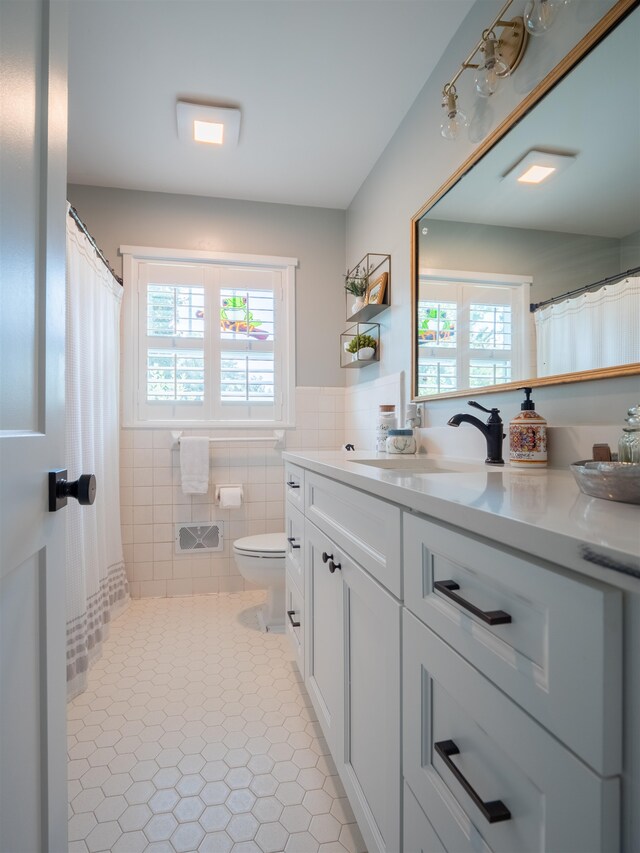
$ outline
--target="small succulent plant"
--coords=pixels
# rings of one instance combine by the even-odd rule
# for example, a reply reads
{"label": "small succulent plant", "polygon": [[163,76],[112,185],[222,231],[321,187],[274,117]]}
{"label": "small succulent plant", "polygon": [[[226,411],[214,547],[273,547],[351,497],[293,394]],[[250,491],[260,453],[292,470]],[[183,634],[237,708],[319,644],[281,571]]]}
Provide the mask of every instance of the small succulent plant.
{"label": "small succulent plant", "polygon": [[346,348],[348,352],[355,353],[364,348],[369,347],[375,350],[377,341],[374,338],[366,334],[360,334],[353,337]]}

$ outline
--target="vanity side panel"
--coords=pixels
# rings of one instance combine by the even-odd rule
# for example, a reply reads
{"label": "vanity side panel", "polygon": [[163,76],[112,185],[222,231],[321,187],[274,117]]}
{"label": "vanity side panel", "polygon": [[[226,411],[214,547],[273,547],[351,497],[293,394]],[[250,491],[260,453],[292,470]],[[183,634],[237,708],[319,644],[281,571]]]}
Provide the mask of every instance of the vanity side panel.
{"label": "vanity side panel", "polygon": [[622,784],[622,848],[625,853],[634,853],[640,849],[640,660],[640,592],[634,593],[627,592],[624,596],[624,711],[623,740],[624,746]]}

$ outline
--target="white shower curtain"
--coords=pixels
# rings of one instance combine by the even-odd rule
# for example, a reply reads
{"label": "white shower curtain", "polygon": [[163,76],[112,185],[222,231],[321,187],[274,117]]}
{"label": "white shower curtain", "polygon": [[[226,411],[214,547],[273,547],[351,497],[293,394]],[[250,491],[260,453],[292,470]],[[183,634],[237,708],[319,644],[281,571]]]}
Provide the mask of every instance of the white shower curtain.
{"label": "white shower curtain", "polygon": [[65,510],[67,523],[67,691],[69,700],[85,689],[89,664],[100,654],[102,642],[106,639],[110,619],[130,601],[124,565],[120,524],[119,475],[119,331],[122,288],[99,259],[85,235],[80,232],[72,218],[67,216],[66,401],[66,455],[69,480],[75,480],[81,474],[96,474],[97,490],[94,506],[82,506],[70,499]]}
{"label": "white shower curtain", "polygon": [[640,277],[634,276],[605,286],[596,291],[582,293],[539,309],[534,314],[537,342],[537,376],[543,376],[589,370],[632,363],[640,360]]}

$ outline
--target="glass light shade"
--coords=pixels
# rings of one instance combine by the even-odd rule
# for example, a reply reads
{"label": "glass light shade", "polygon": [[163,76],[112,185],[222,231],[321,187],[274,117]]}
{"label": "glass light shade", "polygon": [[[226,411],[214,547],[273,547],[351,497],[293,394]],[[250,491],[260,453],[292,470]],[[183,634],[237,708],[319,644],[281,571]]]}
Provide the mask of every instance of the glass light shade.
{"label": "glass light shade", "polygon": [[475,81],[477,94],[485,98],[489,97],[498,90],[504,77],[508,76],[510,69],[501,59],[495,57],[487,61],[477,69]]}
{"label": "glass light shade", "polygon": [[559,8],[563,3],[559,0],[528,0],[523,17],[526,28],[530,35],[537,36],[545,33],[553,24],[556,18]]}
{"label": "glass light shade", "polygon": [[496,53],[497,42],[494,35],[490,34],[486,39],[483,47],[484,59],[478,68],[475,77],[476,92],[481,96],[485,98],[489,97],[497,91],[500,86],[502,78],[508,76],[510,72],[510,68]]}
{"label": "glass light shade", "polygon": [[440,126],[440,130],[442,137],[448,140],[454,140],[458,138],[463,130],[468,126],[468,120],[466,116],[457,106],[457,95],[453,92],[445,93],[442,104],[445,114]]}

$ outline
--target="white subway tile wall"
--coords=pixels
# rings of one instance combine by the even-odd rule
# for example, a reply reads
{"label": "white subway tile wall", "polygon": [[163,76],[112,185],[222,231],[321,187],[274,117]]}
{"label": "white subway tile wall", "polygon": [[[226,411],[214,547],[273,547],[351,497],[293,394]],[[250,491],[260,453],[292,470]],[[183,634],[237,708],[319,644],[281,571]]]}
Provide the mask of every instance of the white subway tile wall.
{"label": "white subway tile wall", "polygon": [[[211,445],[209,491],[202,495],[183,495],[180,485],[179,451],[168,429],[122,429],[121,434],[121,514],[124,555],[132,597],[158,597],[240,591],[252,587],[239,574],[232,555],[232,541],[243,536],[284,530],[283,470],[281,452],[268,443],[216,443]],[[345,443],[344,413],[345,389],[337,387],[303,387],[296,390],[297,429],[285,431],[287,448],[336,449]],[[175,554],[175,524],[181,522],[211,522],[224,521],[224,549],[220,552]],[[243,484],[244,504],[238,509],[220,509],[214,499],[216,485]],[[187,429],[183,434],[220,436],[220,432]]]}
{"label": "white subway tile wall", "polygon": [[380,404],[395,404],[399,426],[404,426],[404,373],[396,373],[348,387],[345,396],[345,440],[355,445],[356,450],[375,450],[375,433],[379,408]]}

